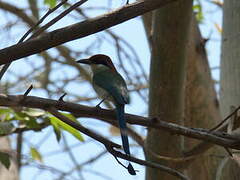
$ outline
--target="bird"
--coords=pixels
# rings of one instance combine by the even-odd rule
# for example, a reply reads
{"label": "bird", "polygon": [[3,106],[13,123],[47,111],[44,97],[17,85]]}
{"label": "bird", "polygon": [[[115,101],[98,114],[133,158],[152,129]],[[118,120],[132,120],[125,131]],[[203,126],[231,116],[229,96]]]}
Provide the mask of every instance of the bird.
{"label": "bird", "polygon": [[[130,99],[126,83],[122,76],[118,73],[110,57],[106,55],[102,54],[97,54],[85,59],[81,59],[76,62],[79,63],[90,65],[92,73],[92,84],[93,88],[102,100],[97,106],[98,108],[102,102],[106,100],[113,102],[116,108],[116,115],[118,122],[120,130],[122,142],[123,149],[126,154],[130,157],[129,139],[128,141],[127,130],[125,115],[125,104],[129,104]],[[132,175],[137,175],[131,163],[129,161],[127,166],[128,172]]]}

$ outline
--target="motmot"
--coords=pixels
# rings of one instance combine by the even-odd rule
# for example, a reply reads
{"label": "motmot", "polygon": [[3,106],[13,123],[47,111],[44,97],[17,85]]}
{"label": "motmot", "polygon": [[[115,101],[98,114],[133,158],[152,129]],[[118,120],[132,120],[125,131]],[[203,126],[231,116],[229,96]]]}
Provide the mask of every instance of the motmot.
{"label": "motmot", "polygon": [[[90,65],[92,72],[92,85],[94,89],[98,95],[103,100],[96,106],[99,106],[104,100],[108,100],[113,102],[116,107],[116,115],[118,122],[120,130],[123,148],[124,152],[130,157],[129,139],[128,141],[127,129],[124,111],[125,104],[129,104],[129,96],[127,86],[125,81],[121,75],[117,71],[110,57],[106,55],[102,54],[98,54],[90,57],[90,58],[78,60],[77,62],[85,64]],[[137,175],[130,161],[127,168],[128,172],[132,175]]]}

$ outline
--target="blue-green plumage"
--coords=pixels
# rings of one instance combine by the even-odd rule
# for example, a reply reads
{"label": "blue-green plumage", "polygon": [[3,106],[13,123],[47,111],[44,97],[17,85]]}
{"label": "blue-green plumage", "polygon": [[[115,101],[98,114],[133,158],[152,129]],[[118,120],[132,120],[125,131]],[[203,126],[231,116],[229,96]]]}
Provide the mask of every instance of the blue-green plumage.
{"label": "blue-green plumage", "polygon": [[[129,104],[129,97],[127,87],[125,82],[121,75],[117,72],[109,57],[104,55],[96,55],[87,59],[81,60],[77,62],[88,64],[90,63],[93,74],[92,80],[93,86],[98,95],[103,98],[106,98],[114,103],[116,107],[116,114],[118,121],[119,124],[122,141],[123,147],[125,153],[130,156],[130,151],[128,138],[127,133],[127,128],[124,114],[124,110],[125,104]],[[137,174],[136,173],[131,164],[132,163],[129,163],[128,168],[128,172],[133,175]]]}
{"label": "blue-green plumage", "polygon": [[129,144],[127,133],[123,131],[125,131],[127,129],[124,115],[124,105],[117,105],[116,108],[117,119],[119,120],[119,126],[121,130],[121,135],[123,146],[123,148],[126,154],[130,155]]}
{"label": "blue-green plumage", "polygon": [[[104,69],[101,71],[93,74],[93,82],[96,92],[101,95],[99,96],[106,97],[109,93],[109,99],[115,104],[116,108],[116,113],[119,124],[120,129],[121,131],[121,135],[123,144],[123,148],[126,154],[130,155],[129,144],[126,129],[126,123],[124,115],[124,108],[125,104],[129,103],[129,99],[128,92],[125,81],[123,79],[120,74],[116,72],[109,69]],[[104,94],[104,90],[107,94]],[[104,89],[103,90],[99,89],[100,88]]]}
{"label": "blue-green plumage", "polygon": [[[127,128],[124,113],[125,115],[124,110],[125,104],[129,104],[129,97],[127,87],[125,82],[121,75],[115,71],[108,69],[103,68],[103,70],[95,73],[93,75],[93,86],[97,93],[102,97],[109,97],[109,101],[110,100],[115,104],[116,108],[116,113],[119,125],[122,140],[123,148],[125,153],[130,156],[130,151],[128,138],[127,133]],[[135,175],[136,173],[130,162],[128,166],[128,171],[131,175]]]}
{"label": "blue-green plumage", "polygon": [[[128,104],[129,102],[129,97],[127,87],[125,82],[121,75],[115,71],[110,70],[112,69],[107,69],[103,67],[102,66],[102,70],[97,72],[93,73],[93,77],[92,80],[93,86],[96,91],[100,96],[104,96],[105,94],[103,93],[106,93],[109,94],[112,99],[110,99],[115,105],[118,104],[123,104],[121,105]],[[102,94],[101,91],[102,90],[96,89],[99,88],[99,87],[103,89]],[[98,87],[96,88],[96,86],[100,86]]]}

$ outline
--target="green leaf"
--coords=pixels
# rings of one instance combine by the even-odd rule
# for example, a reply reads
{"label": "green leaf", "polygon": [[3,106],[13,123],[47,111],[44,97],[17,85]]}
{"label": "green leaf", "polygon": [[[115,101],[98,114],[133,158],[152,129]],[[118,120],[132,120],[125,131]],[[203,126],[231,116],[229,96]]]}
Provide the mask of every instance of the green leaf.
{"label": "green leaf", "polygon": [[0,122],[0,135],[5,135],[11,133],[14,128],[14,125],[12,123],[8,122]]}
{"label": "green leaf", "polygon": [[6,153],[2,152],[0,152],[0,161],[4,166],[5,168],[9,169],[11,163],[10,159],[10,155]]}
{"label": "green leaf", "polygon": [[78,123],[77,119],[71,114],[69,113],[61,113],[61,114],[74,121]]}
{"label": "green leaf", "polygon": [[6,121],[11,120],[11,119],[13,115],[13,110],[9,108],[0,108],[0,118],[2,121]]}
{"label": "green leaf", "polygon": [[5,114],[13,113],[12,109],[8,108],[0,108],[0,115]]}
{"label": "green leaf", "polygon": [[56,6],[57,2],[56,0],[44,0],[44,4],[48,5],[50,8],[54,8]]}
{"label": "green leaf", "polygon": [[197,4],[193,5],[193,10],[196,11],[200,11],[201,9],[201,8],[200,4]]}
{"label": "green leaf", "polygon": [[196,14],[196,17],[197,21],[201,23],[204,19],[203,11],[202,10],[202,6],[198,0],[197,2],[198,4],[193,5],[193,10]]}
{"label": "green leaf", "polygon": [[[40,113],[35,112],[31,111],[33,112],[29,111],[23,111],[21,112],[16,112],[13,118],[11,118],[17,120],[21,121],[24,121],[25,125],[30,128],[38,128],[40,127],[37,121],[37,117],[40,116]],[[31,116],[32,115],[34,116]]]}
{"label": "green leaf", "polygon": [[35,118],[30,118],[29,120],[25,122],[27,127],[32,128],[40,128],[40,126]]}
{"label": "green leaf", "polygon": [[22,112],[15,112],[14,115],[13,119],[21,121],[26,121],[30,120],[30,118],[26,113]]}
{"label": "green leaf", "polygon": [[32,147],[31,146],[30,151],[31,155],[33,159],[38,161],[42,162],[42,156],[41,155],[36,148]]}
{"label": "green leaf", "polygon": [[[55,124],[56,122],[58,126],[64,130],[70,133],[80,141],[82,141],[80,142],[84,141],[84,139],[80,132],[71,126],[63,122],[57,118],[55,117],[48,117],[50,118],[50,122],[53,124],[52,122],[54,121]],[[62,113],[62,114],[66,116],[70,119],[77,122],[76,118],[70,114]]]}
{"label": "green leaf", "polygon": [[60,127],[57,122],[57,121],[54,120],[54,118],[50,118],[50,123],[52,124],[56,138],[58,142],[60,141],[61,137],[61,132]]}

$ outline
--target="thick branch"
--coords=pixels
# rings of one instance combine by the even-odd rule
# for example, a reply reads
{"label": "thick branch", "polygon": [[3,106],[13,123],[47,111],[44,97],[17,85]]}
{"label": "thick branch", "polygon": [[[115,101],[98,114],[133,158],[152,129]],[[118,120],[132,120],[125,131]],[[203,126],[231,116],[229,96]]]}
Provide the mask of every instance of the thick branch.
{"label": "thick branch", "polygon": [[5,64],[24,57],[38,53],[66,42],[70,41],[90,35],[106,29],[113,26],[153,10],[164,6],[176,0],[167,0],[161,1],[149,0],[145,2],[145,1],[138,2],[131,4],[125,6],[109,13],[78,23],[47,33],[41,37],[33,39],[27,42],[19,43],[21,44],[11,46],[7,48],[0,50],[0,65]]}
{"label": "thick branch", "polygon": [[[66,102],[37,97],[31,96],[24,97],[23,95],[11,96],[1,95],[0,96],[0,106],[13,107],[20,106],[33,108],[37,108],[47,110],[51,107],[58,109],[58,110],[67,111],[73,114],[78,117],[90,117],[103,120],[107,122],[116,121],[115,117],[115,113],[111,110],[106,110],[93,107],[85,106],[77,104]],[[236,136],[225,134],[218,132],[213,132],[201,129],[189,128],[172,123],[168,123],[157,119],[151,119],[144,117],[138,116],[136,115],[126,114],[126,119],[128,123],[133,124],[149,127],[157,129],[161,129],[175,134],[178,134],[197,139],[206,141],[211,143],[230,148],[235,149],[240,149],[239,143],[240,139]]]}

